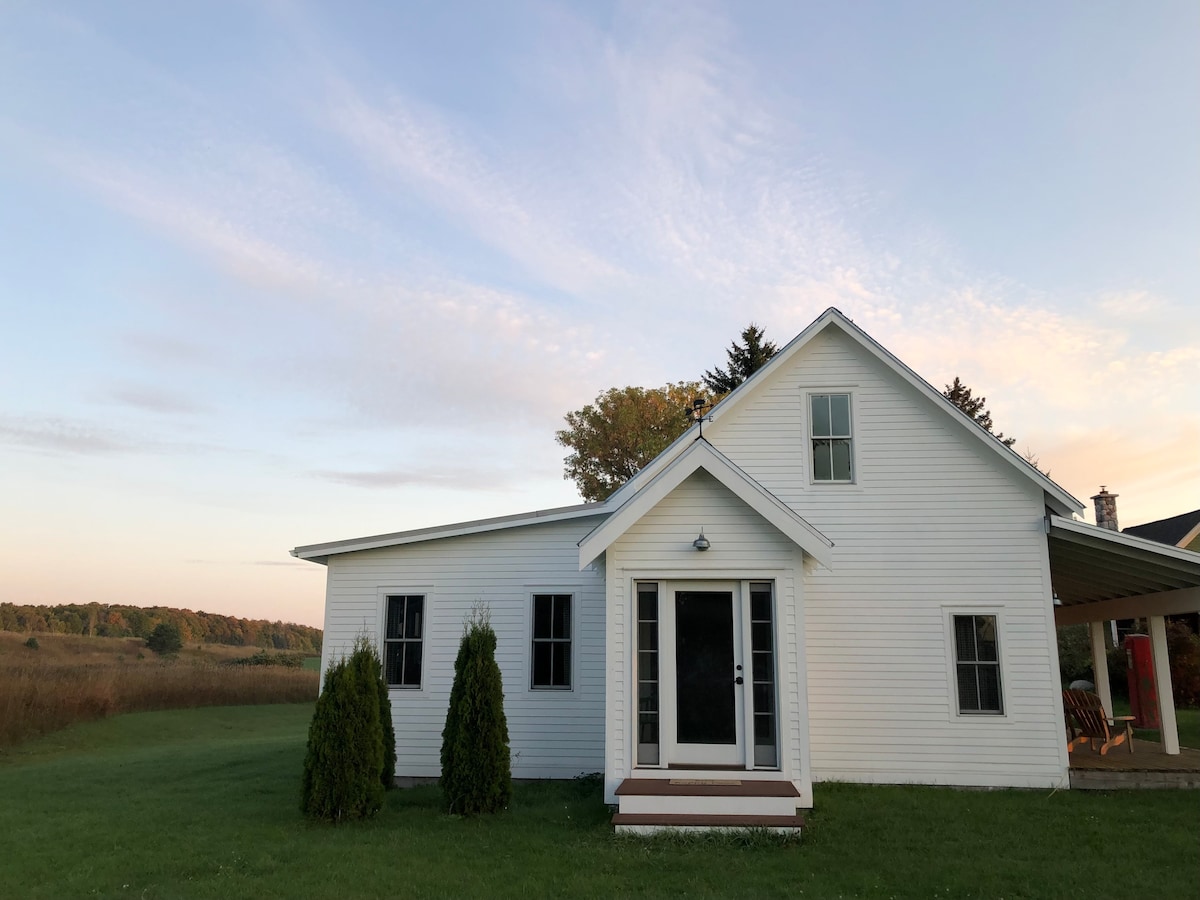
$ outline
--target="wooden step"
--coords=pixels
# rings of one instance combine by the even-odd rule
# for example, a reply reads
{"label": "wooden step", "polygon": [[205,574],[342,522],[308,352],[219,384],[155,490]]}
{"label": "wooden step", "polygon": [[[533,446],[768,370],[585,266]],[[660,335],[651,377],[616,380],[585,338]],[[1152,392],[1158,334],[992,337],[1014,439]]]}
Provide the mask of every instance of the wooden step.
{"label": "wooden step", "polygon": [[635,814],[618,812],[612,816],[612,823],[617,832],[648,834],[664,831],[694,831],[762,829],[789,834],[798,834],[805,824],[801,815],[719,815],[697,814]]}
{"label": "wooden step", "polygon": [[617,796],[682,796],[705,797],[799,797],[800,793],[792,782],[780,780],[700,779],[688,778],[668,779],[662,778],[625,778],[615,791]]}

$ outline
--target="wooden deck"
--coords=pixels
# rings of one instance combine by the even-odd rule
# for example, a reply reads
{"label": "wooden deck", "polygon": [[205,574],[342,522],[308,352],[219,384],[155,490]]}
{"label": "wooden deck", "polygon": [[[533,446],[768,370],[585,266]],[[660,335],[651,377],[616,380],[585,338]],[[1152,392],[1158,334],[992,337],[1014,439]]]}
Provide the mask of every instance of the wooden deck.
{"label": "wooden deck", "polygon": [[1163,752],[1160,744],[1133,739],[1133,754],[1123,746],[1112,748],[1103,756],[1085,746],[1077,748],[1069,754],[1071,788],[1100,790],[1133,789],[1200,788],[1200,750],[1185,748],[1177,755],[1168,755]]}

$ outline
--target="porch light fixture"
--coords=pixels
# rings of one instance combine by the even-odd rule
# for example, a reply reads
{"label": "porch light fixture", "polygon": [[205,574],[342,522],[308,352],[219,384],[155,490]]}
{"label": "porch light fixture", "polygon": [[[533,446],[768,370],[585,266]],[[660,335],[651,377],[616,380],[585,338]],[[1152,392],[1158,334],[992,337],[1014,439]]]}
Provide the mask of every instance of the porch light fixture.
{"label": "porch light fixture", "polygon": [[706,551],[711,547],[709,540],[704,536],[703,527],[701,527],[699,535],[693,542],[693,547],[698,551]]}

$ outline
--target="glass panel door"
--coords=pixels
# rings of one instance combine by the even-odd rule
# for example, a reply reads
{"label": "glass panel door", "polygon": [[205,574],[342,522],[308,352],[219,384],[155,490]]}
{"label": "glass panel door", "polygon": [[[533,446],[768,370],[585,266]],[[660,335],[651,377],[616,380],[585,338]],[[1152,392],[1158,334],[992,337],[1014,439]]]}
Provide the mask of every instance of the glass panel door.
{"label": "glass panel door", "polygon": [[675,596],[676,642],[676,722],[678,743],[695,744],[737,744],[733,615],[732,592],[678,591]]}

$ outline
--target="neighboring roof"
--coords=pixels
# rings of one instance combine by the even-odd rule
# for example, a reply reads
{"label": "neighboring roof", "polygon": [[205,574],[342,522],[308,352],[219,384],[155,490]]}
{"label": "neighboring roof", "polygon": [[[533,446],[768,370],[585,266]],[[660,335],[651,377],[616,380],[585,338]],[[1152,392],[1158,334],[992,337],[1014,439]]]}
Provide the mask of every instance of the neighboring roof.
{"label": "neighboring roof", "polygon": [[[1200,609],[1200,554],[1167,545],[1058,516],[1047,518],[1051,577],[1055,593],[1062,608],[1081,607],[1071,610],[1071,615],[1055,615],[1061,625],[1074,621],[1089,621],[1087,606],[1139,597],[1139,609],[1129,615],[1108,615],[1107,618],[1128,618],[1137,615],[1156,615]],[[1168,604],[1183,604],[1179,609]],[[1154,607],[1161,600],[1161,608]]]}
{"label": "neighboring roof", "polygon": [[[820,333],[831,327],[836,327],[898,376],[927,397],[985,447],[1043,489],[1048,503],[1056,513],[1065,514],[1082,511],[1085,505],[984,429],[952,403],[941,393],[835,308],[831,307],[820,316],[741,385],[728,395],[712,410],[711,417],[714,424],[726,415],[773,372],[781,368]],[[677,440],[609,498],[608,503],[623,502],[626,497],[640,490],[679,454],[695,436],[697,425],[693,425]]]}
{"label": "neighboring roof", "polygon": [[701,468],[705,470],[767,521],[827,568],[831,567],[833,545],[830,540],[738,467],[705,439],[697,439],[637,493],[627,497],[611,514],[580,542],[579,569],[589,565],[614,542],[687,478]]}
{"label": "neighboring roof", "polygon": [[497,530],[587,517],[605,512],[603,501],[569,506],[393,533],[297,547],[291,551],[291,556],[324,564],[330,556],[340,554]]}
{"label": "neighboring roof", "polygon": [[1123,533],[1178,547],[1185,547],[1200,534],[1200,508],[1191,512],[1123,529]]}

